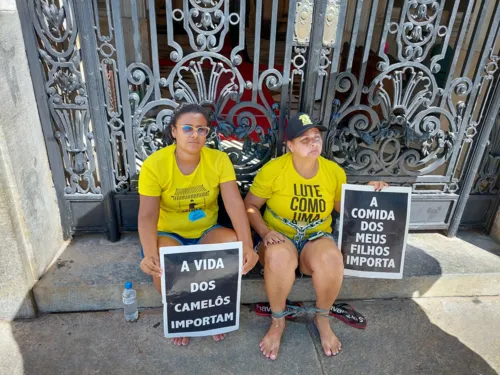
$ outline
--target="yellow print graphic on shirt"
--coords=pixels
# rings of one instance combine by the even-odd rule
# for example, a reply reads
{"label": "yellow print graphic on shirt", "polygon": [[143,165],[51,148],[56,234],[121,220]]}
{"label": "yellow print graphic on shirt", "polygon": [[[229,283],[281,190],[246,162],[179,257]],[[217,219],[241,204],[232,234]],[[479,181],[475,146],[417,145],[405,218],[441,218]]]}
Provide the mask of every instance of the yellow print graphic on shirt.
{"label": "yellow print graphic on shirt", "polygon": [[205,188],[203,184],[195,186],[186,188],[177,188],[175,192],[171,197],[174,201],[178,202],[179,212],[191,212],[196,210],[203,209],[206,205],[206,199],[209,195],[210,191]]}
{"label": "yellow print graphic on shirt", "polygon": [[320,214],[326,212],[326,202],[320,191],[320,185],[294,184],[293,189],[294,193],[290,203],[290,209],[293,213],[292,221],[295,223],[302,223],[300,222],[310,223],[320,219]]}

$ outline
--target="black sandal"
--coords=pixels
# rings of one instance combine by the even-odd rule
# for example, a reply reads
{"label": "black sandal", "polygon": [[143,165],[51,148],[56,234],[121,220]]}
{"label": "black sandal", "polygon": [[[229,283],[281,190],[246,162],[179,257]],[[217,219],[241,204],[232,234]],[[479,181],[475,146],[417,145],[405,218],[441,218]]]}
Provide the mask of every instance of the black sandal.
{"label": "black sandal", "polygon": [[360,329],[365,329],[367,326],[367,321],[365,317],[360,313],[354,310],[352,306],[346,303],[340,303],[338,304],[333,304],[330,310],[329,315],[337,318],[341,320],[345,323],[355,328]]}

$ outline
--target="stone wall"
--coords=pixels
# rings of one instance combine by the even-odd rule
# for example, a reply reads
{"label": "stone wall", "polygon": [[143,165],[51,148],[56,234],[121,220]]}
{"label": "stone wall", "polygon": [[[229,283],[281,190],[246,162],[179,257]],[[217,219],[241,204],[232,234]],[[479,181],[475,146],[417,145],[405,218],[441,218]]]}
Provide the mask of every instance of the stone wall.
{"label": "stone wall", "polygon": [[31,288],[47,267],[63,244],[60,216],[33,90],[19,17],[13,0],[0,0],[0,173],[0,319],[34,316],[35,307],[31,297]]}

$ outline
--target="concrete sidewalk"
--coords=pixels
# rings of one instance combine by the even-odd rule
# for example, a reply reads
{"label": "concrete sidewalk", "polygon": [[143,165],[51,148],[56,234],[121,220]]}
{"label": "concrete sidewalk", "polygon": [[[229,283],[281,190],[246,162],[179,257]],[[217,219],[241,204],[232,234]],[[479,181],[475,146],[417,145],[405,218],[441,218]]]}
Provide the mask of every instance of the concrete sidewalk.
{"label": "concrete sidewalk", "polygon": [[121,311],[58,314],[46,315],[34,320],[0,323],[0,374],[10,375],[27,374],[201,374],[287,374],[483,374],[496,374],[500,367],[500,297],[433,298],[365,301],[356,301],[352,304],[368,318],[368,328],[364,331],[356,330],[337,320],[332,321],[334,329],[342,341],[344,350],[338,357],[328,358],[323,355],[317,334],[311,323],[311,317],[301,317],[298,321],[289,323],[283,339],[279,358],[274,363],[262,357],[258,345],[269,324],[269,318],[255,316],[250,306],[242,306],[241,329],[231,334],[222,342],[216,343],[210,338],[194,339],[188,347],[179,348],[172,345],[163,336],[161,309],[142,310],[138,323],[125,323]]}

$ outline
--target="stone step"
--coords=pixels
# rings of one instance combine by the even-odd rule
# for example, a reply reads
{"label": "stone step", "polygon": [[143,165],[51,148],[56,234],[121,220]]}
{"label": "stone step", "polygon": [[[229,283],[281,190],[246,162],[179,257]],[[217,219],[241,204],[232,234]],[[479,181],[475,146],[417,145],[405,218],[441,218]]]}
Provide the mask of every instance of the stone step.
{"label": "stone step", "polygon": [[[345,277],[339,298],[345,300],[394,298],[475,296],[500,295],[500,247],[487,236],[478,232],[460,232],[457,238],[450,239],[438,233],[413,233],[409,235],[403,280],[366,279],[351,277]],[[138,307],[161,307],[161,298],[154,288],[151,279],[140,270],[139,242],[137,234],[125,234],[120,242],[112,243],[107,241],[104,235],[88,235],[76,237],[60,256],[53,263],[34,288],[34,295],[39,311],[43,313],[59,312],[103,310],[122,308],[121,294],[124,282],[132,281],[138,294]],[[252,303],[265,301],[266,297],[263,280],[257,269],[251,275],[245,276],[242,285],[241,303]],[[296,301],[315,301],[315,296],[310,277],[298,277],[289,298]]]}

